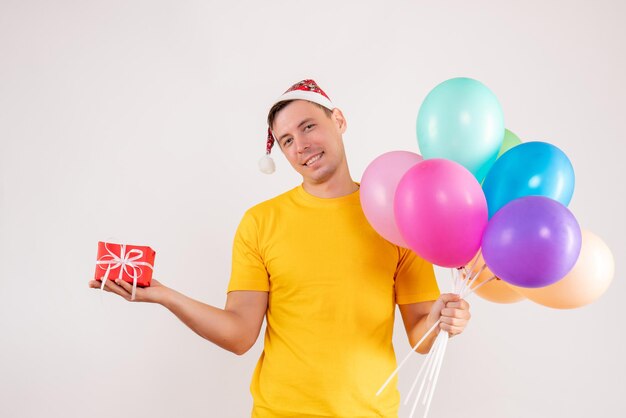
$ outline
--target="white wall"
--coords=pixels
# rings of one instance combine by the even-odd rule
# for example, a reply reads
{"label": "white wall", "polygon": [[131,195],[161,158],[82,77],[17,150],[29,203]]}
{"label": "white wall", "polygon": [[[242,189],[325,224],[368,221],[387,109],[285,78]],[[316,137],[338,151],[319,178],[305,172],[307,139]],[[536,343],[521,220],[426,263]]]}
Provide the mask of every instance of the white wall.
{"label": "white wall", "polygon": [[[244,357],[234,356],[200,339],[160,306],[132,304],[86,287],[93,274],[97,240],[109,238],[151,245],[157,252],[155,276],[164,283],[205,302],[222,306],[229,277],[231,240],[245,208],[297,185],[299,179],[279,154],[277,173],[272,178],[257,172],[256,161],[264,152],[267,104],[294,82],[306,77],[315,78],[349,119],[345,140],[353,175],[358,180],[369,162],[383,152],[400,149],[418,152],[414,124],[420,103],[432,86],[452,76],[470,76],[487,84],[502,101],[507,127],[526,140],[545,140],[562,148],[572,160],[578,178],[571,208],[582,226],[604,238],[617,260],[616,280],[606,294],[593,305],[573,311],[556,311],[527,302],[502,306],[472,297],[473,318],[467,332],[451,341],[430,416],[495,417],[619,417],[626,386],[622,313],[625,242],[624,101],[626,94],[625,3],[617,0],[581,1],[484,1],[310,2],[120,1],[0,1],[0,417],[242,417],[250,414],[249,380],[263,339]],[[404,395],[421,359],[402,372],[400,389]],[[399,357],[409,349],[398,319],[396,345]],[[439,276],[442,288],[447,289],[448,277],[445,271]]]}

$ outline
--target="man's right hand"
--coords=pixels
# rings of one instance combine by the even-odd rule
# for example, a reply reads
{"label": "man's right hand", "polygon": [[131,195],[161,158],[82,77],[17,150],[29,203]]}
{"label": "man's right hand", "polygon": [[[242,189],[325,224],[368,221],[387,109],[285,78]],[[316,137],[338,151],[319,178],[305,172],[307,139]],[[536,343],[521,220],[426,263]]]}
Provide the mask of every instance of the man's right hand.
{"label": "man's right hand", "polygon": [[[200,336],[227,350],[239,355],[244,354],[255,342],[258,337],[268,306],[268,291],[232,291],[228,293],[225,308],[221,309],[190,298],[152,279],[151,286],[143,288],[136,288],[135,301],[157,303],[162,305],[176,315],[179,319]],[[108,280],[105,285],[104,290],[118,295],[129,301],[131,300],[132,285],[126,282]],[[100,289],[101,281],[92,280],[88,283],[90,288]]]}
{"label": "man's right hand", "polygon": [[[140,302],[161,303],[164,295],[169,289],[153,278],[149,287],[137,287],[134,302]],[[122,280],[118,279],[116,281],[108,280],[105,284],[104,290],[118,295],[131,302],[132,284],[126,282]],[[89,283],[89,288],[100,289],[102,282],[95,280],[91,280]]]}

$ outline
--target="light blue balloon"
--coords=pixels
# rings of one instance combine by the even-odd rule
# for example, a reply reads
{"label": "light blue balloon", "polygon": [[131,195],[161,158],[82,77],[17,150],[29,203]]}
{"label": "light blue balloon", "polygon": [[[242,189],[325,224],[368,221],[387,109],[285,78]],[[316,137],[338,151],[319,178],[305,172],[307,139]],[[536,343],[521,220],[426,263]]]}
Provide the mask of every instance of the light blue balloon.
{"label": "light blue balloon", "polygon": [[420,107],[417,120],[417,133],[419,149],[424,159],[441,158],[452,160],[462,165],[475,175],[478,181],[482,181],[496,159],[502,144],[505,131],[504,120],[502,109],[495,95],[481,82],[468,78],[454,78],[443,82],[434,88],[427,96]]}
{"label": "light blue balloon", "polygon": [[502,207],[516,198],[528,196],[542,196],[550,198],[559,202],[565,206],[569,204],[573,194],[575,181],[574,170],[570,161],[563,151],[551,144],[544,142],[527,142],[513,147],[498,158],[487,175],[483,184],[483,189],[488,205],[489,219]]}

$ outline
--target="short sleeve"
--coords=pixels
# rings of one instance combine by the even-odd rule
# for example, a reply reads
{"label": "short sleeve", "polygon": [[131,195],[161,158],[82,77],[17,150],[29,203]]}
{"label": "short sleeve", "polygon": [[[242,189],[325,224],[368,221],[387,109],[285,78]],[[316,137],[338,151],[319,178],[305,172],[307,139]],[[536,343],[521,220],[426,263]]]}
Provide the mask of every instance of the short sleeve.
{"label": "short sleeve", "polygon": [[404,248],[399,248],[400,254],[400,258],[396,272],[395,282],[396,304],[407,304],[435,300],[439,297],[440,293],[432,265],[418,256],[412,251]]}
{"label": "short sleeve", "polygon": [[248,211],[244,215],[237,229],[233,243],[231,276],[228,287],[228,292],[239,290],[269,291],[269,280],[267,271],[260,252],[258,226],[256,221],[252,215]]}

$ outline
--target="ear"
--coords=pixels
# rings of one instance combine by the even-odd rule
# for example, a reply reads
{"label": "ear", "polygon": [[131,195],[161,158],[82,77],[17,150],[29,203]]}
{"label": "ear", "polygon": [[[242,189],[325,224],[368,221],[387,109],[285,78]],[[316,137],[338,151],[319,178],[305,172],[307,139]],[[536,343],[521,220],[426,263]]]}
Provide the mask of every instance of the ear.
{"label": "ear", "polygon": [[337,108],[335,108],[332,112],[331,116],[337,127],[342,134],[346,132],[347,126],[347,122],[341,110]]}

